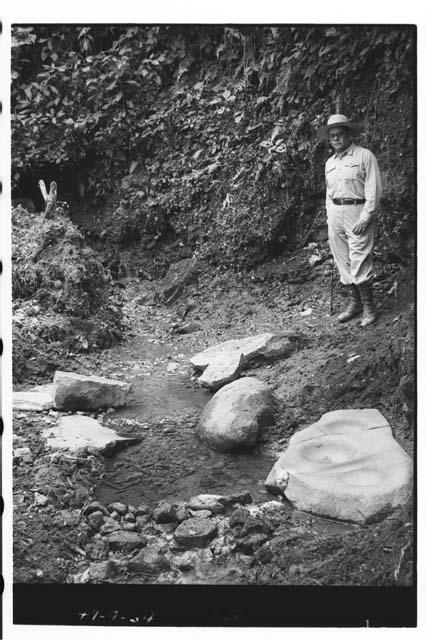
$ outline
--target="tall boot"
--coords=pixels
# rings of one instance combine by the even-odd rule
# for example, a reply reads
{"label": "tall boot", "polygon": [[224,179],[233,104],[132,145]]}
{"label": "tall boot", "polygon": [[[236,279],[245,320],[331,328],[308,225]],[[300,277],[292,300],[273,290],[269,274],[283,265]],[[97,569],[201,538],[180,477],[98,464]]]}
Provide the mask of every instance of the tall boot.
{"label": "tall boot", "polygon": [[342,323],[346,322],[354,318],[359,315],[362,311],[362,306],[360,294],[357,287],[353,283],[344,287],[347,289],[349,297],[349,302],[347,307],[338,317],[338,321]]}
{"label": "tall boot", "polygon": [[374,303],[373,288],[372,284],[370,282],[366,282],[358,286],[362,302],[363,310],[363,316],[360,324],[363,327],[373,324],[377,318],[377,311]]}

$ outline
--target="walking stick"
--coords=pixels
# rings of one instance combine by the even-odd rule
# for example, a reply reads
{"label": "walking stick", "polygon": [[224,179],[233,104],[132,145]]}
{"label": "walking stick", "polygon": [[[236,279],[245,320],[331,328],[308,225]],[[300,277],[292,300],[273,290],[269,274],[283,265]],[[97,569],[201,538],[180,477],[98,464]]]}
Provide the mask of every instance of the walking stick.
{"label": "walking stick", "polygon": [[334,262],[332,257],[331,259],[331,272],[330,293],[330,316],[334,315],[333,314],[333,306],[334,286]]}

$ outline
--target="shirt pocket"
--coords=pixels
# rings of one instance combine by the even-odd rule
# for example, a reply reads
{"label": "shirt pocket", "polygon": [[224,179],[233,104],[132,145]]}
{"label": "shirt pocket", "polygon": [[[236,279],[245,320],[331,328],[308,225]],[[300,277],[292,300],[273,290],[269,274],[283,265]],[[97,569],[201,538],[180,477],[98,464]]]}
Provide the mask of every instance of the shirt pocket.
{"label": "shirt pocket", "polygon": [[359,179],[362,179],[363,175],[363,171],[362,166],[360,162],[356,163],[357,162],[348,162],[344,164],[343,178],[344,180],[351,181]]}

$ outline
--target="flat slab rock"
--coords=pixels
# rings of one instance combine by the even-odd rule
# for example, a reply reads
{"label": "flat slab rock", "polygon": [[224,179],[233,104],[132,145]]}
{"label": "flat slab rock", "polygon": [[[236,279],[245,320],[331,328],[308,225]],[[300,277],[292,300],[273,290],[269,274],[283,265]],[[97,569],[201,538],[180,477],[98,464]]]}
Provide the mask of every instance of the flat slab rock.
{"label": "flat slab rock", "polygon": [[47,411],[53,408],[54,404],[53,400],[54,392],[54,384],[49,384],[47,385],[39,385],[27,391],[19,391],[13,392],[13,396],[12,400],[13,404],[13,410],[22,411]]}
{"label": "flat slab rock", "polygon": [[206,545],[217,535],[218,529],[216,524],[210,520],[205,518],[190,518],[179,525],[174,532],[174,538],[177,544],[183,547],[201,547]]}
{"label": "flat slab rock", "polygon": [[120,407],[126,404],[127,397],[131,388],[131,384],[115,380],[97,376],[86,376],[72,372],[56,371],[54,378],[54,404],[56,408],[66,410],[82,410],[95,409],[105,407]]}
{"label": "flat slab rock", "polygon": [[62,417],[58,426],[46,430],[43,434],[47,439],[47,443],[49,447],[59,449],[66,449],[72,451],[76,451],[89,447],[97,449],[103,453],[110,452],[120,445],[123,446],[137,441],[137,439],[124,437],[120,436],[113,430],[103,426],[96,420],[87,416],[74,415]]}
{"label": "flat slab rock", "polygon": [[318,422],[298,432],[291,438],[287,449],[274,466],[266,480],[266,487],[273,493],[282,493],[297,509],[318,515],[351,522],[366,523],[390,509],[408,503],[412,496],[413,468],[412,459],[393,438],[391,428],[385,418],[375,409],[339,410],[324,414]]}
{"label": "flat slab rock", "polygon": [[271,359],[287,357],[297,348],[300,336],[293,333],[288,332],[278,335],[271,333],[265,333],[238,339],[232,339],[213,346],[193,356],[190,360],[191,364],[198,370],[204,371],[198,382],[203,386],[215,390],[236,379],[241,371],[251,362],[258,358]]}
{"label": "flat slab rock", "polygon": [[220,451],[230,451],[235,449],[251,447],[255,445],[262,427],[273,422],[275,410],[275,404],[274,399],[267,385],[255,378],[245,377],[228,384],[217,392],[204,408],[198,427],[198,436],[211,447]]}

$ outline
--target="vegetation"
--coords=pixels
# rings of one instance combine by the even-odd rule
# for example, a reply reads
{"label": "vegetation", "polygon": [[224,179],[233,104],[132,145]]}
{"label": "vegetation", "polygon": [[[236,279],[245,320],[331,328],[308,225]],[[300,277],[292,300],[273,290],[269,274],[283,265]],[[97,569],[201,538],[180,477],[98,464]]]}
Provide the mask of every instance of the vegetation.
{"label": "vegetation", "polygon": [[176,237],[218,264],[238,267],[252,265],[304,234],[323,201],[323,164],[329,149],[316,138],[316,130],[341,100],[342,111],[366,123],[366,130],[359,140],[377,154],[385,179],[381,227],[382,235],[391,246],[413,227],[414,205],[413,127],[414,29],[410,27],[244,26],[46,26],[14,27],[13,44],[12,124],[13,128],[13,174],[17,187],[24,172],[42,166],[71,171],[81,198],[91,196],[102,211],[103,241],[125,244],[134,239],[159,242]]}
{"label": "vegetation", "polygon": [[19,207],[13,210],[13,257],[12,290],[14,301],[13,330],[14,334],[13,367],[15,380],[20,380],[30,375],[45,375],[62,366],[63,358],[80,352],[107,346],[116,341],[122,330],[122,317],[119,300],[115,299],[109,271],[103,266],[101,257],[85,245],[81,232],[63,215],[59,215],[53,220],[43,220],[39,214],[31,214]]}

